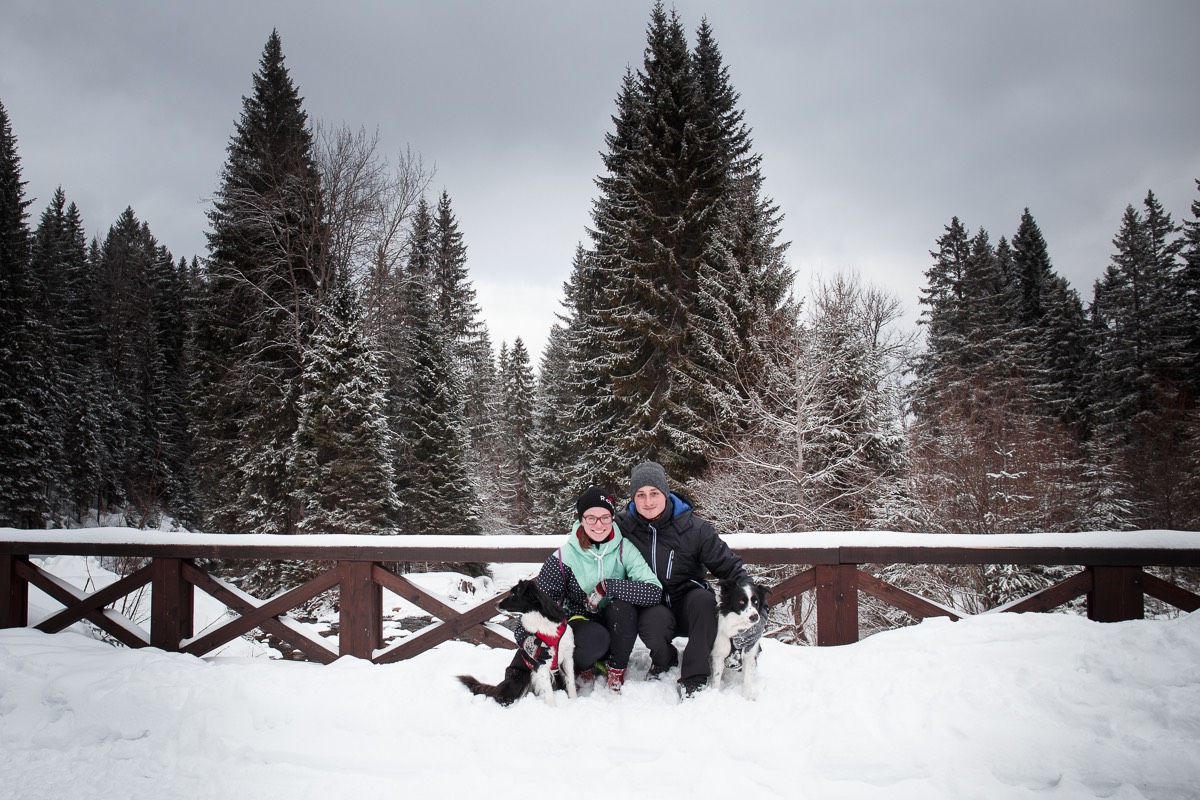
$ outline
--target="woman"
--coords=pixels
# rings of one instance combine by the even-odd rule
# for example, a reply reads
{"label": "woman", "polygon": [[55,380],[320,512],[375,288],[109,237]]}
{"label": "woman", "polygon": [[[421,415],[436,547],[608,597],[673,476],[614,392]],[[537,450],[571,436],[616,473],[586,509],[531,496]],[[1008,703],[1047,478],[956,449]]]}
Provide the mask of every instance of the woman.
{"label": "woman", "polygon": [[[638,609],[662,603],[662,585],[636,548],[628,544],[613,521],[616,501],[599,487],[590,487],[579,497],[576,504],[577,518],[567,542],[546,559],[536,579],[539,588],[562,606],[568,615],[575,639],[574,661],[577,675],[594,678],[594,666],[605,672],[607,687],[616,693],[621,691],[629,658],[637,636]],[[519,625],[515,634],[523,656],[533,664],[548,657],[548,646],[536,636],[529,636]]]}

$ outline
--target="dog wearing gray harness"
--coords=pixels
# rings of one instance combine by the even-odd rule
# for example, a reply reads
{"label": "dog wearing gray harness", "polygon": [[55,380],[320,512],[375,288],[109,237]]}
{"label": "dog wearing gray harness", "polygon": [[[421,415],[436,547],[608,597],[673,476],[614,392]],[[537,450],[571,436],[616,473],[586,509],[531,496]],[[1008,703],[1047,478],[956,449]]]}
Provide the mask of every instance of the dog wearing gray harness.
{"label": "dog wearing gray harness", "polygon": [[710,685],[715,691],[720,689],[724,672],[740,668],[743,674],[742,693],[746,699],[757,699],[756,677],[757,657],[760,650],[760,640],[765,629],[768,606],[766,588],[753,584],[740,584],[734,580],[726,580],[719,583],[718,627],[710,662]]}

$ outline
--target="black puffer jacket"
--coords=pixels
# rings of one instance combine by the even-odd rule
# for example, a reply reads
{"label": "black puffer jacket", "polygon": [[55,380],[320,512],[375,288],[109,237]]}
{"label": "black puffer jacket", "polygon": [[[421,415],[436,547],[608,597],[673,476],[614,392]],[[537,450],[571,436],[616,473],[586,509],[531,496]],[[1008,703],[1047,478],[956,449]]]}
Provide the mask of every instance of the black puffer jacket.
{"label": "black puffer jacket", "polygon": [[668,497],[673,509],[666,521],[646,521],[638,515],[632,502],[617,516],[617,523],[627,539],[637,547],[662,583],[667,604],[674,605],[688,592],[698,588],[711,591],[706,579],[709,570],[720,580],[733,579],[743,582],[750,581],[741,559],[720,539],[711,523],[694,515],[691,506],[683,499],[673,493]]}

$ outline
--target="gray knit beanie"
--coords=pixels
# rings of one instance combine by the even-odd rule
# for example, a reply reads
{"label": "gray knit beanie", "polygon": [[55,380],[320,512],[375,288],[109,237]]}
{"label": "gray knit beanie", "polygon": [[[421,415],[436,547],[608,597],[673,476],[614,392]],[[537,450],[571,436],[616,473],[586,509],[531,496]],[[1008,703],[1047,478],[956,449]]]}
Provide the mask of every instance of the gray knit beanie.
{"label": "gray knit beanie", "polygon": [[656,488],[666,496],[670,494],[665,470],[658,462],[648,461],[635,466],[631,471],[630,478],[630,493],[632,497],[643,486],[652,486]]}

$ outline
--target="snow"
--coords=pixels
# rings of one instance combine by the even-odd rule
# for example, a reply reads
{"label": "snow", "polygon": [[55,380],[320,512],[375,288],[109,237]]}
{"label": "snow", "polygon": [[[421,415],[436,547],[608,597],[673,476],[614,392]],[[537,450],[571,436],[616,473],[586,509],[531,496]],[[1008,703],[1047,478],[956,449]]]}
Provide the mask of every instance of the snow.
{"label": "snow", "polygon": [[[732,533],[721,536],[734,549],[789,547],[834,548],[843,546],[864,547],[888,546],[988,548],[999,547],[1104,548],[1131,547],[1178,549],[1200,549],[1200,532],[1167,530],[1027,533],[982,535],[913,533],[885,531],[813,532],[767,534]],[[304,547],[317,546],[357,548],[419,544],[423,546],[466,546],[485,549],[536,546],[544,541],[547,551],[560,545],[564,537],[560,535],[535,536],[514,534],[472,536],[446,535],[399,536],[340,534],[319,535],[221,534],[147,530],[113,527],[98,527],[81,530],[32,530],[0,528],[0,542],[66,544],[83,542],[116,545],[127,544],[143,546],[210,546],[215,543],[254,546]]]}
{"label": "snow", "polygon": [[[245,640],[210,658],[113,647],[84,634],[81,624],[54,636],[27,629],[0,630],[0,798],[297,798],[456,797],[494,800],[562,795],[574,798],[646,797],[861,798],[1200,798],[1200,616],[1199,612],[1177,618],[1101,624],[1068,614],[985,615],[954,622],[938,618],[838,648],[793,647],[766,640],[760,662],[758,702],[744,700],[735,674],[725,688],[678,705],[671,682],[646,682],[646,651],[635,649],[629,681],[620,697],[599,689],[552,709],[530,696],[507,709],[468,693],[453,677],[466,672],[492,683],[500,678],[510,653],[452,641],[408,661],[381,666],[346,657],[328,666],[268,659],[262,646]],[[92,560],[59,557],[38,562],[76,586],[109,580]],[[422,586],[458,606],[479,601],[452,573],[421,576]],[[475,591],[493,591],[530,572],[531,565],[505,565]],[[197,592],[197,618],[220,617],[220,605]],[[54,601],[31,593],[31,617],[45,616]]]}

